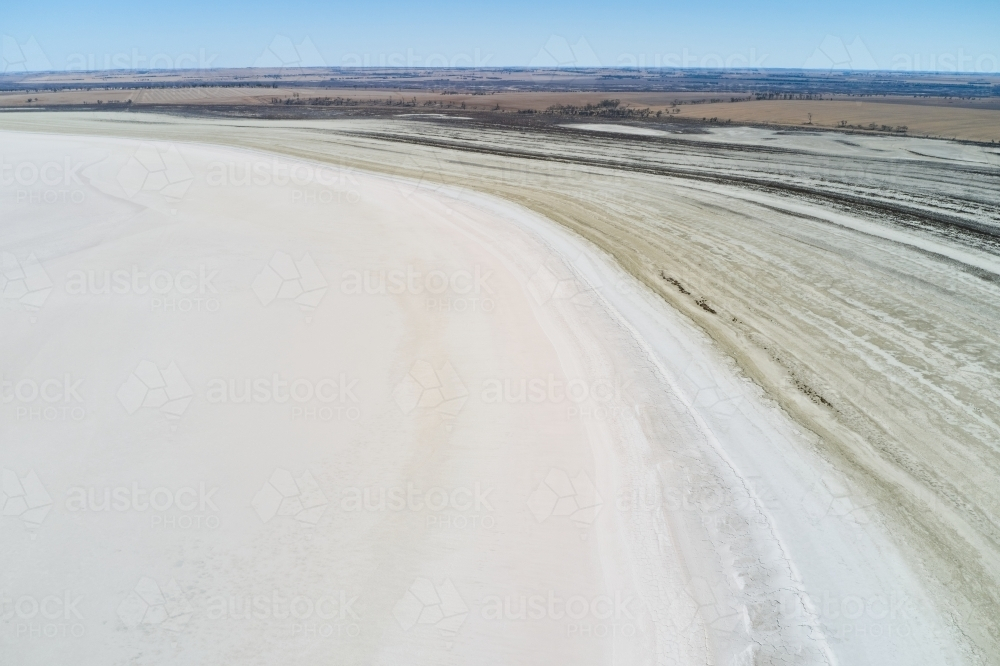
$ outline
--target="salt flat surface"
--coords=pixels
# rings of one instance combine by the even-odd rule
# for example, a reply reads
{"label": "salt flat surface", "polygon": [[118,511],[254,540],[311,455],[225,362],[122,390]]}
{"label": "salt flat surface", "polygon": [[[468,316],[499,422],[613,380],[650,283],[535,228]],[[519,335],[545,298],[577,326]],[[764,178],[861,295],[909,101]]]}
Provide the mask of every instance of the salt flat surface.
{"label": "salt flat surface", "polygon": [[0,524],[0,585],[5,602],[0,646],[17,663],[416,663],[943,664],[963,659],[917,577],[885,535],[870,500],[809,451],[814,443],[746,381],[704,335],[591,245],[534,213],[498,199],[428,181],[382,176],[255,151],[195,144],[3,132],[4,159],[19,175],[2,190],[4,402],[0,407],[4,516]]}
{"label": "salt flat surface", "polygon": [[672,133],[645,127],[641,127],[610,123],[582,123],[578,124],[563,124],[562,127],[587,131],[610,133],[635,135],[644,136],[670,136]]}
{"label": "salt flat surface", "polygon": [[466,116],[457,116],[448,114],[434,113],[409,113],[405,114],[397,114],[397,118],[429,118],[442,119],[465,120],[471,120],[471,118]]}

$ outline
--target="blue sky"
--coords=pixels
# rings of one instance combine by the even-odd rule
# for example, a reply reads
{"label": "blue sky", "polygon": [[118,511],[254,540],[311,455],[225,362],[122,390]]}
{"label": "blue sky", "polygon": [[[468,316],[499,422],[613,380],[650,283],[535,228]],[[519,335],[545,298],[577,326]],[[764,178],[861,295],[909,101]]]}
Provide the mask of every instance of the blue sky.
{"label": "blue sky", "polygon": [[256,64],[325,65],[382,64],[496,66],[556,65],[643,65],[804,67],[846,69],[884,69],[1000,72],[1000,3],[996,0],[862,2],[850,0],[822,3],[779,1],[763,4],[732,0],[685,2],[639,0],[618,6],[605,2],[528,2],[521,0],[495,4],[446,1],[362,3],[157,0],[132,1],[1,0],[0,33],[4,37],[1,70],[59,69],[247,67]]}

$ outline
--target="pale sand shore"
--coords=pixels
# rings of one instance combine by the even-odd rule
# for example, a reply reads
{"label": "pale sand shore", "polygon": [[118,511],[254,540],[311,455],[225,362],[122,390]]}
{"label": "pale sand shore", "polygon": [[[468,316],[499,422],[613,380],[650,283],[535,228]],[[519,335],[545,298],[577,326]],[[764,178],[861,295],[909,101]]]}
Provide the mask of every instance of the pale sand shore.
{"label": "pale sand shore", "polygon": [[[995,347],[988,326],[993,283],[952,268],[970,255],[986,271],[996,255],[944,236],[881,225],[878,233],[857,233],[871,220],[762,192],[570,163],[569,158],[616,145],[564,142],[560,165],[404,143],[415,138],[472,142],[462,128],[367,122],[275,123],[4,115],[3,128],[172,139],[175,143],[4,132],[4,164],[80,164],[80,185],[14,182],[3,188],[3,248],[24,266],[33,252],[53,286],[44,300],[4,299],[4,344],[22,359],[4,366],[4,378],[84,377],[85,417],[78,422],[19,418],[18,403],[4,405],[5,470],[38,472],[53,508],[29,534],[15,518],[5,518],[3,590],[15,597],[69,590],[83,598],[85,636],[33,643],[5,632],[5,645],[32,659],[74,657],[81,663],[124,661],[267,663],[284,658],[327,664],[331,653],[371,663],[843,663],[993,663],[995,540]],[[218,486],[216,529],[183,530],[149,512],[71,512],[71,488],[132,486]],[[71,272],[131,269],[219,272],[200,312],[181,312],[184,294],[70,294]],[[422,489],[491,489],[488,509],[347,511],[351,488],[405,488],[409,482]],[[333,402],[217,404],[211,382],[273,376],[341,386]],[[551,593],[559,598],[631,597],[627,612],[588,611],[582,618],[494,619],[493,602]],[[337,597],[357,598],[354,618],[237,618],[243,597]],[[175,361],[189,390],[174,390],[178,401],[128,414],[119,389],[146,359],[163,371]],[[352,274],[411,269],[460,277],[445,293],[349,294]],[[259,277],[278,251],[289,255],[312,290],[267,302],[271,283]],[[585,399],[515,400],[520,381],[550,377],[595,391]],[[279,468],[301,481],[285,494],[312,507],[298,516],[269,515],[265,484]],[[121,604],[144,576],[166,590],[167,628],[141,603]],[[977,348],[981,382],[949,379],[948,364]],[[714,173],[753,168],[695,145],[689,151]],[[929,322],[920,381],[905,379],[916,359],[898,354],[926,336]],[[488,277],[489,297],[475,304],[462,282],[477,271]],[[328,170],[258,150],[275,150],[338,165]],[[965,342],[950,351],[948,324],[964,329]],[[510,384],[511,398],[493,401],[493,384]],[[960,284],[964,296],[941,296],[943,281]],[[247,164],[269,184],[241,182]],[[355,171],[353,167],[412,177],[404,181]],[[300,182],[274,183],[298,164]],[[471,188],[502,196],[527,208],[469,192]],[[883,290],[888,266],[901,287]],[[240,599],[218,617],[217,599]],[[593,246],[536,213],[579,231]],[[487,150],[494,137],[469,129]],[[509,150],[523,139],[496,137]]]}
{"label": "pale sand shore", "polygon": [[607,123],[580,123],[574,124],[561,125],[565,127],[585,131],[591,131],[609,133],[637,135],[640,136],[669,136],[668,132],[644,127]]}

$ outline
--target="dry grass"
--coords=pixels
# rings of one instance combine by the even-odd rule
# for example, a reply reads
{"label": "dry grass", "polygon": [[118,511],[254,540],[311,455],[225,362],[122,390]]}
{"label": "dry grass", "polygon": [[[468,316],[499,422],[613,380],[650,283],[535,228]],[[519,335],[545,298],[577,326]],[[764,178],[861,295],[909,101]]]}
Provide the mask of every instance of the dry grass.
{"label": "dry grass", "polygon": [[456,110],[513,112],[530,110],[540,112],[554,105],[586,105],[610,98],[620,99],[622,105],[662,112],[661,120],[671,118],[700,121],[704,119],[724,122],[836,128],[845,122],[850,129],[870,131],[905,126],[909,135],[987,142],[1000,142],[1000,104],[992,99],[961,100],[941,98],[904,98],[797,100],[730,101],[734,98],[747,98],[747,93],[607,92],[526,92],[454,93],[441,90],[413,90],[361,88],[201,86],[151,89],[85,90],[30,93],[0,93],[0,108],[20,108],[46,106],[115,104],[156,105],[260,106],[290,99],[339,98],[355,101],[359,106],[385,106],[387,102],[410,105],[416,111]]}
{"label": "dry grass", "polygon": [[681,106],[679,116],[683,118],[717,118],[719,122],[731,121],[735,123],[772,123],[782,125],[805,126],[811,121],[814,126],[832,128],[843,122],[856,127],[907,126],[909,135],[951,138],[984,142],[995,141],[1000,142],[1000,109],[951,107],[938,105],[836,100],[821,101],[789,100],[785,101],[762,101]]}

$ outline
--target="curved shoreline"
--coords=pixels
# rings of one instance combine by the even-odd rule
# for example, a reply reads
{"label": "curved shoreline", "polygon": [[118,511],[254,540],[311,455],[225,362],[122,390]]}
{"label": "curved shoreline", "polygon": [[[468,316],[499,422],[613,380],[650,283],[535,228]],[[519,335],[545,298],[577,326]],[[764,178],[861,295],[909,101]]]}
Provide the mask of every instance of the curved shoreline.
{"label": "curved shoreline", "polygon": [[[941,564],[957,553],[964,553],[948,567],[970,567],[961,576],[972,576],[981,583],[990,579],[988,562],[997,560],[989,526],[992,522],[989,488],[961,488],[960,492],[969,493],[980,492],[978,499],[962,498],[957,503],[986,510],[985,523],[967,522],[971,516],[956,514],[951,498],[929,511],[918,507],[936,501],[936,493],[927,498],[924,483],[936,484],[941,481],[920,476],[919,468],[906,468],[912,462],[891,454],[886,459],[887,448],[882,451],[866,449],[872,443],[887,439],[898,452],[901,446],[914,441],[903,424],[883,423],[878,427],[904,428],[889,435],[866,431],[852,413],[845,432],[844,414],[861,406],[867,409],[878,407],[884,415],[913,398],[913,394],[887,395],[897,402],[881,406],[876,403],[884,397],[874,394],[836,396],[846,385],[833,385],[832,391],[816,389],[818,368],[800,364],[819,360],[816,356],[805,353],[804,340],[788,345],[786,349],[773,349],[774,340],[792,340],[773,337],[781,330],[761,328],[761,312],[774,316],[781,309],[763,309],[756,303],[749,309],[741,308],[728,292],[689,266],[678,265],[670,269],[670,276],[684,286],[686,291],[694,291],[689,298],[656,272],[664,270],[663,259],[672,255],[663,253],[664,245],[655,245],[670,237],[655,225],[637,227],[649,234],[649,238],[628,245],[628,238],[637,238],[625,228],[600,227],[591,211],[621,206],[621,200],[611,199],[607,201],[581,199],[574,207],[559,182],[574,173],[572,165],[567,172],[551,172],[542,176],[549,185],[556,184],[547,201],[537,192],[529,188],[518,196],[501,180],[482,180],[471,167],[459,174],[453,170],[454,158],[447,152],[437,155],[429,162],[421,162],[422,154],[404,155],[409,162],[383,163],[380,168],[403,172],[419,173],[430,190],[436,189],[432,182],[439,179],[462,186],[487,189],[505,198],[518,200],[596,242],[617,259],[619,263],[679,311],[705,330],[732,355],[740,360],[742,368],[777,396],[780,404],[816,432],[825,433],[825,438],[810,445],[827,457],[836,452],[836,443],[841,446],[840,472],[849,472],[853,468],[861,494],[872,493],[880,502],[880,511],[887,515],[899,511],[886,525],[900,544],[911,544],[912,539],[935,541],[935,548],[941,548],[938,564],[924,563],[930,567],[922,573],[941,582],[950,579],[949,569]],[[675,188],[670,184],[669,189],[674,200],[693,210],[696,201],[714,215],[730,215],[721,202],[726,199],[719,191],[693,195],[690,188]],[[274,139],[228,136],[212,139],[255,146],[272,141],[272,149],[295,151],[319,160],[324,155],[307,144],[281,143],[284,139],[276,135]],[[995,627],[990,626],[988,613],[993,587],[987,584],[982,593],[986,595],[973,603],[979,604],[978,620],[985,622],[982,635],[970,637],[972,643],[988,653]],[[352,160],[368,168],[380,166],[372,161],[378,154],[365,155],[357,147],[380,142],[376,139],[367,139],[356,132],[341,139],[341,147],[351,151]],[[957,520],[956,526],[965,523],[964,534],[946,543],[932,533],[935,520]],[[785,316],[804,325],[803,315],[817,316],[820,302],[817,290],[806,304],[815,310],[784,310]],[[780,202],[773,202],[780,215],[787,215],[817,235],[821,229],[798,216],[794,209]],[[963,278],[945,272],[947,267],[923,264],[913,255],[906,259],[923,268],[929,267],[948,280],[962,282]],[[856,243],[852,237],[823,232],[826,242]],[[995,468],[995,461],[986,457],[986,451],[977,451],[973,454],[987,464],[984,474]],[[733,317],[735,326],[728,328],[720,326],[718,311]],[[906,500],[880,493],[896,493],[896,488],[908,486],[910,495]],[[801,374],[800,384],[784,385],[789,370]],[[706,299],[715,314],[698,305],[698,298]],[[906,533],[901,534],[893,532],[899,524],[906,525]],[[956,595],[969,595],[969,588],[956,588]],[[599,185],[603,176],[590,176],[591,182]],[[651,189],[649,181],[640,180],[637,184]],[[955,601],[945,601],[945,608],[952,608]],[[831,418],[830,408],[835,406],[838,413]],[[754,278],[763,280],[766,276],[758,272]],[[813,391],[813,395],[801,388],[803,384]],[[960,620],[954,628],[965,630]],[[879,491],[873,484],[887,484]],[[635,220],[636,212],[629,212],[630,219]],[[182,127],[177,130],[182,135],[188,129]],[[622,185],[621,179],[608,181]],[[824,396],[825,404],[814,395]],[[919,516],[911,514],[915,510],[921,512]],[[753,372],[755,364],[762,368]],[[934,594],[944,592],[939,587]],[[860,433],[861,440],[853,439]],[[740,242],[748,242],[744,236]]]}

